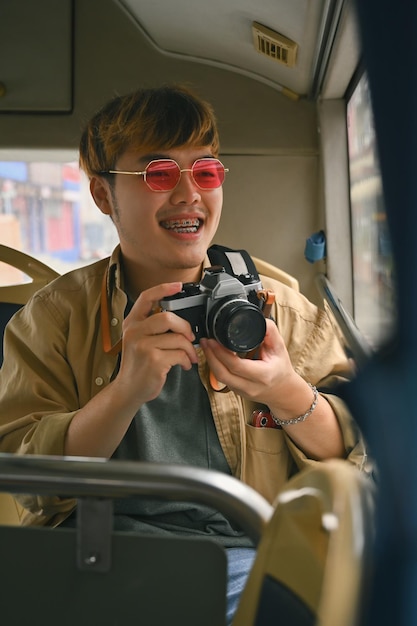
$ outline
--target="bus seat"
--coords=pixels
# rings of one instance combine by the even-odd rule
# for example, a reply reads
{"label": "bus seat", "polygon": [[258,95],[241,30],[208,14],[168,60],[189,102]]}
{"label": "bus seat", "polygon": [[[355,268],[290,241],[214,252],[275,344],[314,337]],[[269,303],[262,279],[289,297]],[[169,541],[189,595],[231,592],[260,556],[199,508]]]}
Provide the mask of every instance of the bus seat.
{"label": "bus seat", "polygon": [[22,272],[32,280],[28,282],[13,284],[0,285],[0,366],[3,360],[3,335],[6,324],[16,311],[24,305],[35,292],[50,282],[59,275],[56,271],[33,257],[19,250],[0,244],[0,262],[8,265]]}
{"label": "bus seat", "polygon": [[365,598],[373,538],[373,488],[370,479],[342,460],[329,460],[301,472],[289,481],[276,500],[274,513],[261,539],[255,561],[233,622],[233,626],[274,626],[279,623],[289,626],[350,626],[359,624]]}
{"label": "bus seat", "polygon": [[297,279],[283,270],[259,258],[252,256],[252,258],[259,273],[264,275],[275,279],[283,283],[297,291],[300,291],[299,282]]}
{"label": "bus seat", "polygon": [[[19,270],[29,277],[32,281],[19,284],[0,285],[0,367],[3,361],[3,338],[5,326],[17,310],[22,307],[37,290],[50,282],[59,275],[56,271],[34,258],[16,249],[0,244],[0,262],[8,265]],[[0,524],[20,524],[22,509],[9,493],[0,493]]]}
{"label": "bus seat", "polygon": [[19,250],[0,244],[0,262],[7,264],[21,271],[29,277],[31,281],[20,284],[0,285],[0,302],[10,303],[24,305],[37,290],[46,285],[59,275],[59,273],[35,258]]}
{"label": "bus seat", "polygon": [[[223,548],[211,540],[194,538],[142,536],[131,533],[113,532],[111,536],[112,564],[107,572],[82,570],[77,563],[77,530],[64,528],[14,527],[1,527],[0,532],[0,547],[4,569],[1,616],[6,626],[21,626],[26,623],[35,626],[54,626],[58,620],[64,624],[82,626],[124,626],[135,623],[156,626],[164,624],[180,624],[184,626],[225,626],[226,557]],[[101,528],[97,522],[97,532]]]}
{"label": "bus seat", "polygon": [[201,503],[219,510],[236,522],[257,543],[272,513],[272,506],[254,490],[233,477],[209,470],[185,466],[92,459],[0,454],[0,486],[4,491],[54,494],[58,488],[61,495],[78,497],[76,528],[57,527],[0,526],[0,550],[3,567],[1,621],[8,626],[52,626],[59,618],[64,624],[82,626],[124,626],[138,622],[151,626],[178,624],[185,626],[225,626],[227,561],[224,548],[209,538],[166,535],[162,536],[113,530],[112,498],[139,495]]}

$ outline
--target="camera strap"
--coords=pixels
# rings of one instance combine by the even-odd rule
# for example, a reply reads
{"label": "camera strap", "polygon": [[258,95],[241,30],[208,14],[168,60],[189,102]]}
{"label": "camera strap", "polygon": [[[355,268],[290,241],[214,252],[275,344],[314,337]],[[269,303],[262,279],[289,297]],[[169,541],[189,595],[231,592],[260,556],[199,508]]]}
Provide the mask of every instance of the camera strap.
{"label": "camera strap", "polygon": [[[245,250],[241,249],[237,250],[229,248],[225,246],[217,244],[213,244],[207,251],[210,262],[214,265],[219,265],[223,267],[227,273],[237,278],[242,275],[251,274],[258,282],[260,279],[256,266],[250,254]],[[259,300],[262,302],[261,307],[266,318],[270,317],[271,308],[276,296],[271,292],[263,289],[258,292],[254,298],[255,303]]]}
{"label": "camera strap", "polygon": [[223,266],[227,273],[237,278],[241,275],[252,274],[259,281],[259,276],[254,262],[249,253],[245,250],[235,250],[218,244],[214,244],[207,250],[210,261],[213,265],[218,265]]}
{"label": "camera strap", "polygon": [[[243,275],[250,274],[257,280],[259,280],[259,275],[253,259],[247,251],[242,249],[238,250],[233,249],[217,244],[213,244],[207,251],[209,259],[212,265],[218,265],[223,267],[227,273],[237,278]],[[256,298],[262,302],[261,308],[266,318],[270,316],[271,309],[276,297],[271,291],[261,290],[256,294]],[[228,392],[228,387],[216,379],[210,370],[210,384],[213,390],[219,392]],[[255,359],[259,348],[257,348],[245,354],[244,358]]]}

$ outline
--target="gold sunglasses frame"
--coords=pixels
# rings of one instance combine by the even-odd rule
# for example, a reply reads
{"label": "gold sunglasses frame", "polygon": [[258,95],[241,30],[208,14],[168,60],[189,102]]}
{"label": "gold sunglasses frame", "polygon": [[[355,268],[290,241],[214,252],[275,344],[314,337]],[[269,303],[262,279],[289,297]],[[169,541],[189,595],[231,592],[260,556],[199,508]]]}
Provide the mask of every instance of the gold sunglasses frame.
{"label": "gold sunglasses frame", "polygon": [[[216,158],[201,158],[195,160],[191,168],[187,168],[181,169],[178,163],[173,159],[154,159],[148,163],[144,171],[109,170],[103,173],[112,174],[117,174],[141,176],[144,176],[144,181],[150,190],[157,193],[164,193],[173,191],[178,185],[181,179],[182,172],[190,172],[194,184],[202,191],[210,191],[214,189],[217,189],[223,185],[224,181],[217,187],[205,188],[200,186],[196,181],[193,175],[193,170],[196,163],[207,161],[215,161],[222,166],[225,174],[229,172],[229,168],[226,168],[220,160]],[[177,165],[180,176],[175,186],[170,189],[165,190],[152,188],[146,178],[148,167],[154,163],[158,163],[161,162],[167,162],[174,163]]]}

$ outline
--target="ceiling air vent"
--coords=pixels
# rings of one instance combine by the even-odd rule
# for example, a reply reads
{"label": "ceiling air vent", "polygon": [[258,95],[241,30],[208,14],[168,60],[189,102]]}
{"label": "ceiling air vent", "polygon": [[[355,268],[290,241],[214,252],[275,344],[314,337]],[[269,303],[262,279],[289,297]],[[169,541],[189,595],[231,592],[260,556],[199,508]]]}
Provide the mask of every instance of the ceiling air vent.
{"label": "ceiling air vent", "polygon": [[256,22],[253,22],[252,27],[254,44],[257,51],[262,54],[289,67],[293,67],[296,62],[296,55],[298,46],[295,42],[276,32]]}

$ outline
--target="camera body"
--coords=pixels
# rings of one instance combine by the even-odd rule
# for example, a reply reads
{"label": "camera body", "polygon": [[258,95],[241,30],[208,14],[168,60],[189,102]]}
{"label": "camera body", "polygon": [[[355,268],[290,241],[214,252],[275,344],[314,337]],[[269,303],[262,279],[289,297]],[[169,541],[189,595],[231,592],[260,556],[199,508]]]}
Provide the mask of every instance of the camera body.
{"label": "camera body", "polygon": [[189,322],[196,337],[194,343],[198,344],[202,337],[214,338],[227,348],[238,353],[248,352],[260,345],[264,338],[266,330],[266,324],[262,308],[262,303],[257,296],[257,292],[263,289],[261,282],[251,274],[243,274],[237,278],[226,273],[222,266],[213,266],[205,269],[204,275],[200,283],[184,283],[182,291],[174,295],[160,300],[161,311],[172,311]]}

